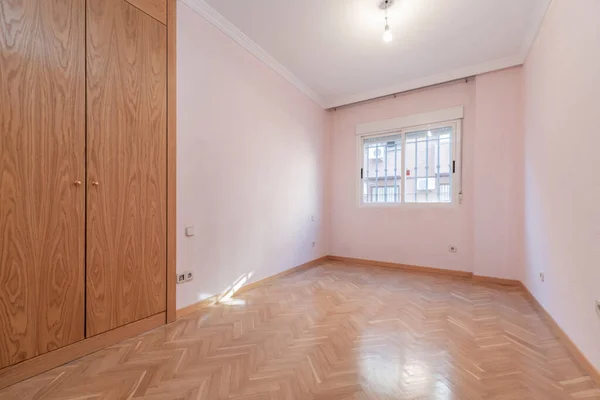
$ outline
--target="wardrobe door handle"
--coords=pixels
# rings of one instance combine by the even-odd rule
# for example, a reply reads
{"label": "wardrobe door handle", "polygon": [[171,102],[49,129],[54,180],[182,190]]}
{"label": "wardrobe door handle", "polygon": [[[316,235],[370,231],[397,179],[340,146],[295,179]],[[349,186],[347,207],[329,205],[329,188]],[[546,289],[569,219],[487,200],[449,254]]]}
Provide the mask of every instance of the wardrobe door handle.
{"label": "wardrobe door handle", "polygon": [[82,182],[79,180],[75,180],[73,183],[73,185],[77,187],[81,186]]}
{"label": "wardrobe door handle", "polygon": [[99,186],[99,182],[97,181],[92,181],[92,185],[98,187]]}

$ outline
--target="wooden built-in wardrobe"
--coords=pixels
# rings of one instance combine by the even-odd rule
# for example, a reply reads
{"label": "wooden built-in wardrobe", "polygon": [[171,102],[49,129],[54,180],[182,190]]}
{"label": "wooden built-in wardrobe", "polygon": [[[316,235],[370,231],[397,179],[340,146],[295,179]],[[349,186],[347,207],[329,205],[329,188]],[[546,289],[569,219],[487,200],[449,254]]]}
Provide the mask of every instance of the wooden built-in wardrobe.
{"label": "wooden built-in wardrobe", "polygon": [[[174,206],[168,194],[174,190],[173,171],[174,132],[168,118],[174,86],[174,52],[169,21],[174,21],[175,0],[6,0],[0,6],[0,388],[167,321],[167,264],[175,259],[167,253]],[[54,353],[55,357],[42,357]]]}

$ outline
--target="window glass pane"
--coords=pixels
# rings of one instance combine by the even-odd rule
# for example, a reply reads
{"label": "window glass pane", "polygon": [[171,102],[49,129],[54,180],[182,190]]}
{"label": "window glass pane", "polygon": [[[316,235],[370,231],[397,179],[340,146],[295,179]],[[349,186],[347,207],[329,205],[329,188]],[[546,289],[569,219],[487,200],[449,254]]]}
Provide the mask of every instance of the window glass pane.
{"label": "window glass pane", "polygon": [[448,203],[452,201],[452,126],[412,132],[406,134],[406,160],[405,202],[422,203]]}
{"label": "window glass pane", "polygon": [[363,140],[363,168],[362,191],[362,199],[363,203],[400,203],[401,175],[401,147],[402,143],[400,134],[399,135],[385,136],[367,138]]}

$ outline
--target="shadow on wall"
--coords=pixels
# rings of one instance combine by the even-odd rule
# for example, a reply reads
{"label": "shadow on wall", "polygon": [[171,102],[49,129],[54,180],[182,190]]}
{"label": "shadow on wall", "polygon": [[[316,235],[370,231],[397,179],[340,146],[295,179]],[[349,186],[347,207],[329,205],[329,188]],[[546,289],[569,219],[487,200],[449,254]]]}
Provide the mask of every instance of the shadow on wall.
{"label": "shadow on wall", "polygon": [[213,296],[208,294],[200,293],[198,295],[198,300],[210,302],[210,305],[220,304],[233,305],[244,305],[246,302],[242,299],[234,299],[232,298],[238,290],[248,282],[254,274],[254,271],[243,274],[239,277],[228,287],[220,294]]}

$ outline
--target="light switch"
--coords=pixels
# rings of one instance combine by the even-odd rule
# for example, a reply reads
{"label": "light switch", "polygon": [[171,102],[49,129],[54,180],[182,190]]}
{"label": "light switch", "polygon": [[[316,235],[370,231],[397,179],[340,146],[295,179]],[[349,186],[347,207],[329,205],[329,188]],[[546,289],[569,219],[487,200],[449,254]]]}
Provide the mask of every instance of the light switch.
{"label": "light switch", "polygon": [[195,232],[193,225],[185,228],[185,233],[187,237],[189,237],[194,236]]}

